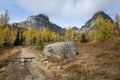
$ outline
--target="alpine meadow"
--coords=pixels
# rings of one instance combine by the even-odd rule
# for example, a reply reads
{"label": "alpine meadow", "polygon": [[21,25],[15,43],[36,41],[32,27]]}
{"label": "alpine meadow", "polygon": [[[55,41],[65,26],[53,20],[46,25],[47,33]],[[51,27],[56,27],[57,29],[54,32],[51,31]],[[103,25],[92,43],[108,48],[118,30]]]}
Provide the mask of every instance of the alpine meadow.
{"label": "alpine meadow", "polygon": [[120,1],[114,0],[104,0],[106,1],[100,0],[50,0],[48,3],[48,0],[36,0],[32,1],[28,0],[15,0],[11,1],[7,0],[0,0],[0,80],[120,80],[120,12],[119,8],[120,6]]}

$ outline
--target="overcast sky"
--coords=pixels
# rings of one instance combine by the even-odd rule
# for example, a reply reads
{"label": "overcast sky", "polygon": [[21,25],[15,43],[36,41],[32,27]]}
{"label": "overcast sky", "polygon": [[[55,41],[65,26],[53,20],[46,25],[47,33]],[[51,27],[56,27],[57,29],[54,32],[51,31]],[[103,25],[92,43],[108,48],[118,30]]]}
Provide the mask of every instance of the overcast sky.
{"label": "overcast sky", "polygon": [[27,18],[28,17],[32,15],[36,15],[42,13],[49,16],[51,22],[56,23],[56,24],[62,26],[60,27],[76,26],[80,27],[85,24],[86,21],[92,17],[95,12],[103,10],[103,11],[109,15],[114,19],[114,17],[116,13],[120,13],[120,0],[0,0],[0,14],[4,12],[5,9],[9,10],[10,22],[16,22],[25,21]]}

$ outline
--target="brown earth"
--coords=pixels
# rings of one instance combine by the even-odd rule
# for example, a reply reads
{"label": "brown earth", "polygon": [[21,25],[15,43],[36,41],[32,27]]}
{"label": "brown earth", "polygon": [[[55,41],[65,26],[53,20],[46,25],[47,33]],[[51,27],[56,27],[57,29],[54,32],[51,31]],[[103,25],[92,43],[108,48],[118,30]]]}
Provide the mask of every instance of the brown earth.
{"label": "brown earth", "polygon": [[[80,43],[77,41],[75,41],[75,45],[79,54],[77,56],[70,59],[65,59],[61,58],[61,59],[50,58],[46,58],[46,57],[42,55],[42,52],[35,49],[27,48],[22,48],[21,54],[16,58],[12,60],[9,64],[6,69],[7,71],[7,77],[5,77],[5,80],[120,80],[120,46],[119,41],[120,43],[120,39],[118,36],[117,38],[113,39],[115,38],[109,40],[105,42],[93,43],[83,43],[85,44]],[[22,55],[22,57],[19,56]]]}

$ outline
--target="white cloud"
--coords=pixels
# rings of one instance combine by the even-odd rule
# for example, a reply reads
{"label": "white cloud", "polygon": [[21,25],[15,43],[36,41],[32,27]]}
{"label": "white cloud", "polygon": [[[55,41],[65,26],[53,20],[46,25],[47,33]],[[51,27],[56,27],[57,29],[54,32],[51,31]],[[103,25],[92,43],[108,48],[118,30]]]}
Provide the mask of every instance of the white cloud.
{"label": "white cloud", "polygon": [[48,15],[54,22],[57,22],[57,20],[59,21],[58,24],[61,23],[65,23],[61,21],[66,21],[66,25],[67,24],[70,25],[80,25],[84,23],[82,22],[88,20],[88,18],[89,18],[96,12],[100,10],[110,11],[111,10],[115,10],[116,6],[120,7],[120,1],[118,0],[18,0],[18,4],[24,8],[32,12],[37,14],[40,13],[44,13]]}
{"label": "white cloud", "polygon": [[29,10],[32,12],[36,13],[40,12],[44,12],[48,14],[50,14],[54,12],[58,9],[60,9],[61,2],[64,2],[62,1],[58,0],[60,1],[56,0],[36,0],[32,1],[28,0],[18,0],[19,5],[20,5]]}

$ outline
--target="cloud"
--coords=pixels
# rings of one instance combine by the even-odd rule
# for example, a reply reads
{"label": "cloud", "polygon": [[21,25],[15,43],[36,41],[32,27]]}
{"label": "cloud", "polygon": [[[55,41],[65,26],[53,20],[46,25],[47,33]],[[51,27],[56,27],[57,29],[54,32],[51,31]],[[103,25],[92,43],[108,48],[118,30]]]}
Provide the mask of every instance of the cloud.
{"label": "cloud", "polygon": [[100,10],[108,11],[112,10],[112,11],[116,10],[117,12],[116,7],[120,7],[120,1],[118,0],[18,0],[18,5],[22,7],[22,8],[27,10],[31,12],[36,14],[43,13],[49,16],[50,18],[53,22],[57,22],[58,24],[62,24],[62,22],[64,26],[70,25],[74,26],[72,25],[81,25],[79,26],[83,25],[83,23],[89,19],[94,13]]}
{"label": "cloud", "polygon": [[49,0],[51,1],[45,0],[36,0],[32,1],[28,0],[18,0],[18,4],[22,6],[22,7],[27,9],[32,12],[37,13],[42,12],[50,14],[54,14],[52,13],[59,10],[57,9],[60,9],[60,5],[62,4],[64,0],[58,0],[60,1],[56,0]]}

